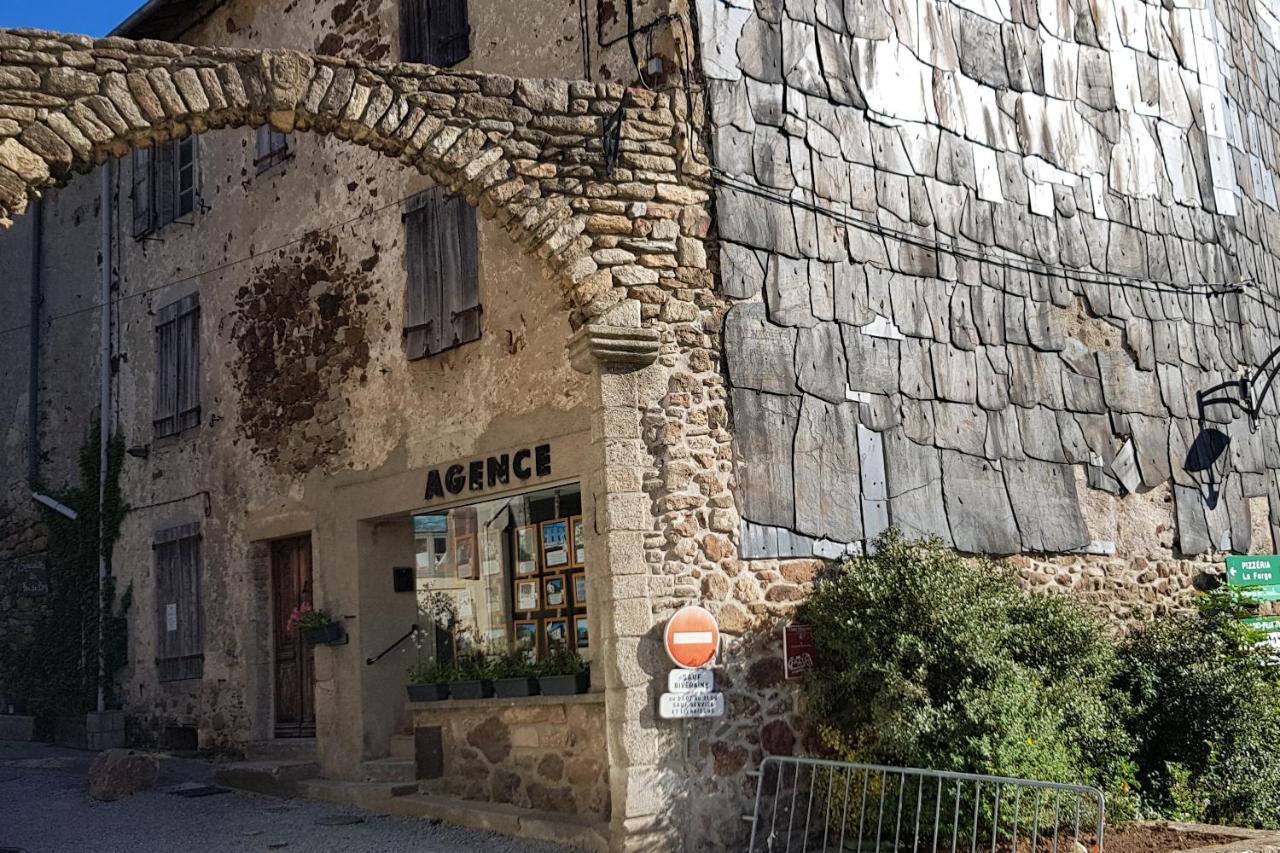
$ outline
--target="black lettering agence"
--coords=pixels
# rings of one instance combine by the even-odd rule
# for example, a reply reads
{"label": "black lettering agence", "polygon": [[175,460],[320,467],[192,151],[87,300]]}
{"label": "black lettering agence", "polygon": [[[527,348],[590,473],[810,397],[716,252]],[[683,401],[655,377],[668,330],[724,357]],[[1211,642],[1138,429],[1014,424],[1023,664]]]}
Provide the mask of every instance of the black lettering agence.
{"label": "black lettering agence", "polygon": [[482,461],[477,460],[470,463],[469,468],[469,487],[470,491],[480,491],[484,489],[484,465]]}
{"label": "black lettering agence", "polygon": [[527,465],[532,454],[529,449],[519,450],[514,456],[513,463],[513,470],[516,477],[522,481],[530,479],[532,472]]}
{"label": "black lettering agence", "polygon": [[535,472],[538,477],[544,477],[548,476],[552,473],[551,462],[551,447],[548,443],[536,447],[534,452],[535,458]]}
{"label": "black lettering agence", "polygon": [[495,487],[510,485],[513,473],[517,480],[522,482],[536,478],[545,478],[552,474],[552,445],[542,444],[531,449],[525,448],[511,454],[502,454],[430,471],[427,476],[425,498],[429,501],[441,499],[451,495],[459,495],[465,491],[476,492]]}
{"label": "black lettering agence", "polygon": [[510,479],[510,459],[506,453],[499,457],[489,457],[486,462],[488,486],[491,488],[499,484],[508,484]]}
{"label": "black lettering agence", "polygon": [[443,483],[440,474],[438,470],[432,470],[428,476],[425,498],[428,501],[445,497]]}
{"label": "black lettering agence", "polygon": [[455,464],[449,467],[445,476],[445,484],[450,494],[456,495],[462,492],[466,484],[466,470],[464,466]]}

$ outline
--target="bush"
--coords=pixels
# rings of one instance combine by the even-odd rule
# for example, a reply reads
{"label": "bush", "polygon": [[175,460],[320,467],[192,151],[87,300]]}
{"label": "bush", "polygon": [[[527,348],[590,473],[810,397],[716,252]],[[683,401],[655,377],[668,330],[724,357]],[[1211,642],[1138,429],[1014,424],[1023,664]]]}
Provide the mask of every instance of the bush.
{"label": "bush", "polygon": [[1111,685],[1118,663],[1101,623],[1072,599],[1025,593],[1009,565],[985,560],[967,562],[938,542],[907,543],[893,530],[876,541],[875,556],[848,562],[834,575],[819,582],[798,619],[813,626],[820,653],[818,667],[804,682],[807,701],[815,718],[824,724],[824,740],[842,758],[859,762],[1003,775],[1047,781],[1096,784],[1110,791],[1122,790],[1127,780],[1127,739],[1112,710],[1117,706]]}
{"label": "bush", "polygon": [[1280,828],[1280,763],[1275,752],[1280,746],[1280,689],[1271,653],[1257,648],[1259,637],[1240,622],[1257,608],[1238,594],[1224,590],[1200,597],[1196,613],[1157,620],[1136,631],[1121,645],[1118,684],[1130,700],[1126,723],[1133,739],[1143,811],[1175,818],[1273,829]]}

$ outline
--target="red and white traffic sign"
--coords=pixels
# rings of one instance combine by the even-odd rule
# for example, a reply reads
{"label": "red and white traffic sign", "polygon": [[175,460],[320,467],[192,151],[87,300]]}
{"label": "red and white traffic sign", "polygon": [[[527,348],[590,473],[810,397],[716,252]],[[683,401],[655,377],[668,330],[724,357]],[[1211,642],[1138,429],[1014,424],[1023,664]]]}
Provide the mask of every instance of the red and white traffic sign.
{"label": "red and white traffic sign", "polygon": [[668,622],[664,636],[666,649],[673,663],[684,669],[698,669],[708,665],[714,660],[719,644],[720,633],[716,619],[708,610],[699,606],[687,606],[676,613]]}

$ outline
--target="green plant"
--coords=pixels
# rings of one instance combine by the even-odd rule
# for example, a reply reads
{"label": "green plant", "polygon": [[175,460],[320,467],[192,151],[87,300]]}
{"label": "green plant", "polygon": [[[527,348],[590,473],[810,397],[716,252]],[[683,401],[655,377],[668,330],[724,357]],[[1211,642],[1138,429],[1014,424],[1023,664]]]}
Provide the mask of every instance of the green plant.
{"label": "green plant", "polygon": [[411,684],[420,684],[425,685],[446,683],[458,680],[456,667],[452,663],[444,664],[433,661],[421,661],[409,667],[407,671],[408,679]]}
{"label": "green plant", "polygon": [[493,678],[492,672],[493,668],[491,659],[483,653],[477,651],[459,655],[454,664],[455,674],[453,681],[471,681],[488,680]]}
{"label": "green plant", "polygon": [[527,659],[525,652],[517,650],[500,655],[491,661],[491,678],[498,679],[531,678],[538,676],[538,666]]}
{"label": "green plant", "polygon": [[1030,594],[1021,589],[1010,566],[987,560],[966,561],[937,541],[908,543],[894,530],[877,539],[873,556],[851,561],[819,583],[797,618],[813,626],[820,653],[817,669],[806,676],[804,688],[811,718],[822,722],[827,749],[847,760],[1100,785],[1112,792],[1124,791],[1128,773],[1126,736],[1114,717],[1115,698],[1110,686],[1116,667],[1115,652],[1100,623],[1071,599]]}
{"label": "green plant", "polygon": [[542,677],[573,676],[586,672],[589,668],[589,663],[574,650],[567,648],[558,648],[551,651],[541,660],[536,664],[537,674]]}
{"label": "green plant", "polygon": [[1280,829],[1280,767],[1275,751],[1280,743],[1280,676],[1270,651],[1257,647],[1261,636],[1240,621],[1256,612],[1258,606],[1237,591],[1225,589],[1198,597],[1196,612],[1156,620],[1131,634],[1120,647],[1121,668],[1117,683],[1128,699],[1125,722],[1133,740],[1141,800],[1146,812],[1185,819]]}

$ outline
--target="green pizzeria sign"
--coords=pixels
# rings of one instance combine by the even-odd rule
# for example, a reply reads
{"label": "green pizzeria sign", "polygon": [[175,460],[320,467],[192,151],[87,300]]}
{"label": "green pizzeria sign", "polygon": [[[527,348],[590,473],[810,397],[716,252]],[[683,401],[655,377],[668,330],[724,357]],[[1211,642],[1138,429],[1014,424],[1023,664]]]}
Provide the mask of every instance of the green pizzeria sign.
{"label": "green pizzeria sign", "polygon": [[1227,574],[1227,581],[1230,586],[1243,589],[1245,595],[1256,600],[1265,601],[1280,601],[1280,555],[1247,555],[1245,556],[1231,556],[1226,558]]}

